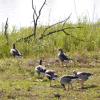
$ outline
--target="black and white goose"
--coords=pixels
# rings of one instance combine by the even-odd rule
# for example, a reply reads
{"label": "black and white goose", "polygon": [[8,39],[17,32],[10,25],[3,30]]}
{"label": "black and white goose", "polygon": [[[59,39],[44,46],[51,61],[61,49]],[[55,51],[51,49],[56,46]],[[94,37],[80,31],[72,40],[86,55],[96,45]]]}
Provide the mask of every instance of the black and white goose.
{"label": "black and white goose", "polygon": [[55,72],[54,70],[46,70],[45,75],[49,80],[50,81],[50,85],[51,87],[51,82],[52,80],[56,80],[58,76]]}
{"label": "black and white goose", "polygon": [[40,74],[45,74],[46,69],[45,66],[42,65],[42,60],[40,60],[39,65],[35,67],[35,71],[37,72],[38,76],[40,76]]}
{"label": "black and white goose", "polygon": [[72,83],[72,82],[76,80],[78,77],[76,76],[69,75],[67,76],[68,75],[61,77],[60,82],[64,89],[65,91],[66,89],[66,85],[68,85],[68,91],[71,87],[73,90]]}
{"label": "black and white goose", "polygon": [[89,77],[93,75],[93,74],[86,72],[79,72],[73,71],[74,74],[77,78],[78,76],[78,81],[80,82],[81,88],[84,88],[84,82],[89,79]]}
{"label": "black and white goose", "polygon": [[67,61],[71,60],[66,54],[65,56],[65,52],[64,54],[63,49],[59,49],[58,57],[62,64],[62,66],[64,61]]}
{"label": "black and white goose", "polygon": [[17,57],[22,57],[22,55],[19,51],[18,48],[17,50],[15,44],[13,44],[13,48],[10,50],[10,54],[11,52],[12,56]]}

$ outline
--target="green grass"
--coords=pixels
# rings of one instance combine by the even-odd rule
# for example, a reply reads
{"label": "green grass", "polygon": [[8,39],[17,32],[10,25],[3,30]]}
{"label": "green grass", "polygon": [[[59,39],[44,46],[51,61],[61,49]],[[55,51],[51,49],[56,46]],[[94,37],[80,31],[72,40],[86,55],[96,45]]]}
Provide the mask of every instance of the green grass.
{"label": "green grass", "polygon": [[[66,35],[62,32],[59,32],[48,36],[41,40],[34,41],[34,37],[30,38],[29,42],[24,41],[18,42],[16,44],[16,46],[23,55],[23,59],[19,60],[12,58],[9,52],[11,47],[12,47],[12,44],[18,40],[18,39],[23,38],[31,34],[32,34],[32,27],[22,28],[19,29],[21,30],[16,30],[16,28],[13,29],[12,32],[10,31],[8,36],[9,38],[9,45],[7,45],[7,42],[4,35],[0,33],[0,100],[57,100],[57,98],[53,96],[55,95],[53,94],[59,93],[61,96],[62,100],[100,100],[100,26],[100,22],[94,23],[90,23],[85,20],[81,21],[80,19],[79,23],[74,24],[72,23],[68,23],[64,26],[68,27],[73,26],[71,27],[79,26],[83,28],[70,29],[66,29],[66,32],[70,34],[71,35]],[[38,79],[37,75],[35,74],[34,69],[35,66],[29,66],[29,62],[39,59],[42,57],[49,61],[49,58],[56,58],[57,56],[58,48],[63,48],[64,50],[72,59],[77,60],[77,58],[81,60],[81,63],[77,63],[75,66],[63,67],[63,68],[58,66],[58,65],[47,66],[48,69],[54,69],[57,73],[60,76],[72,74],[72,70],[92,72],[94,75],[86,82],[85,87],[87,88],[82,91],[80,91],[80,85],[76,83],[72,85],[74,85],[74,90],[66,91],[63,90],[60,85],[59,81],[55,81],[52,83],[58,86],[54,87],[49,87],[49,82],[46,78],[42,79]],[[43,31],[46,26],[39,26],[41,27],[37,27],[37,33],[36,37],[39,38],[42,34]],[[58,29],[59,29],[63,26],[60,24],[48,30],[48,32]],[[85,61],[87,63],[84,63],[84,59]]]}
{"label": "green grass", "polygon": [[[48,57],[52,56],[54,57],[58,48],[62,48],[67,52],[75,53],[75,52],[79,51],[81,54],[81,50],[83,52],[98,52],[100,49],[100,31],[99,22],[94,24],[93,23],[85,22],[87,21],[83,21],[75,24],[71,23],[68,23],[64,26],[67,27],[74,27],[79,26],[83,28],[66,29],[66,32],[71,35],[66,35],[62,32],[58,32],[53,34],[46,37],[42,40],[40,40],[34,41],[34,37],[30,38],[28,42],[24,41],[18,42],[16,44],[17,48],[22,52],[25,57],[30,57],[37,58],[42,56],[46,56]],[[20,30],[16,30],[14,27],[14,30],[9,32],[9,45],[6,45],[6,41],[7,42],[4,35],[2,34],[0,34],[0,58],[5,57],[10,57],[9,51],[12,46],[12,44],[18,40],[18,39],[23,38],[31,34],[32,34],[32,27],[28,27],[24,28],[20,28]],[[39,38],[42,34],[46,26],[39,26],[41,27],[37,27],[37,33],[36,38]],[[62,28],[62,26],[61,24],[48,30],[46,34],[51,31],[56,30]],[[81,41],[82,40],[84,41]]]}
{"label": "green grass", "polygon": [[54,69],[57,73],[60,76],[72,74],[73,69],[74,70],[81,71],[85,71],[90,72],[94,74],[88,81],[87,80],[85,84],[85,88],[82,92],[79,88],[80,88],[80,86],[79,84],[75,82],[73,85],[74,86],[74,90],[72,90],[66,91],[61,88],[59,81],[53,81],[53,85],[56,87],[51,87],[50,88],[48,79],[44,78],[45,79],[38,79],[35,73],[34,72],[34,66],[28,66],[29,59],[22,59],[21,61],[19,60],[14,59],[10,58],[11,59],[4,59],[0,60],[0,96],[0,100],[57,100],[57,98],[53,96],[55,95],[53,94],[59,93],[61,96],[62,100],[99,100],[100,98],[100,67],[81,67],[76,66],[74,67],[62,67],[64,68],[57,66],[47,66],[48,69]]}

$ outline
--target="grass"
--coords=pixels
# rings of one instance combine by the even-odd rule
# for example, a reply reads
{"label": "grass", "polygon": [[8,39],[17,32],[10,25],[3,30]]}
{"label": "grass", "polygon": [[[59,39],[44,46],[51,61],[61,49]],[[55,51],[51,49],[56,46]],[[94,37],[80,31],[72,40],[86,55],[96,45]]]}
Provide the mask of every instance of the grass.
{"label": "grass", "polygon": [[[85,20],[81,21],[78,21],[80,22],[75,24],[71,23],[68,23],[64,26],[69,27],[73,26],[71,27],[79,26],[83,28],[68,29],[65,31],[71,35],[66,35],[62,32],[60,32],[50,35],[42,40],[40,40],[34,41],[33,37],[29,39],[29,41],[28,42],[24,41],[18,42],[16,44],[16,46],[21,52],[24,56],[22,60],[11,58],[11,56],[9,52],[11,47],[12,47],[12,44],[18,40],[18,39],[23,38],[31,34],[32,34],[32,27],[24,28],[20,28],[20,30],[16,30],[15,26],[12,31],[13,32],[10,31],[8,36],[9,38],[9,45],[6,44],[6,40],[4,34],[0,32],[0,100],[59,100],[53,95],[58,94],[62,95],[61,96],[61,100],[100,100],[100,26],[100,22],[94,23],[90,23]],[[94,74],[90,79],[90,80],[86,81],[85,88],[82,92],[80,89],[80,85],[76,82],[72,85],[74,85],[74,90],[66,91],[62,89],[60,84],[59,81],[53,81],[54,87],[50,87],[48,79],[44,78],[45,79],[38,79],[37,75],[35,74],[34,69],[35,65],[33,60],[40,59],[40,57],[46,58],[44,59],[48,61],[53,60],[50,58],[56,58],[58,48],[63,48],[65,52],[66,53],[72,58],[76,61],[77,59],[81,62],[79,63],[78,63],[74,66],[63,67],[59,67],[58,65],[45,66],[49,69],[54,69],[57,73],[60,76],[72,74],[73,70],[90,72]],[[45,26],[39,26],[41,27],[37,27],[37,38],[38,38],[43,34],[41,34],[44,30]],[[58,29],[62,28],[62,25],[60,24],[48,30],[48,32]],[[32,63],[33,66],[29,66],[31,65],[28,63]]]}
{"label": "grass", "polygon": [[34,72],[34,66],[30,66],[28,65],[29,61],[29,59],[16,60],[16,59],[11,58],[9,59],[4,59],[0,60],[0,96],[0,100],[57,100],[57,98],[53,95],[57,93],[61,95],[61,100],[80,100],[81,97],[81,100],[99,100],[100,98],[100,67],[82,67],[74,66],[76,67],[69,66],[71,67],[62,67],[64,68],[57,66],[47,66],[48,69],[54,69],[57,73],[60,76],[67,75],[71,74],[73,70],[81,71],[85,71],[90,72],[94,74],[88,81],[87,80],[85,84],[85,88],[82,92],[79,88],[80,88],[80,86],[79,84],[75,82],[73,85],[74,86],[74,90],[72,90],[66,91],[61,88],[59,81],[53,81],[53,85],[55,86],[51,87],[49,86],[49,82],[46,78],[42,79],[38,79],[35,73]]}
{"label": "grass", "polygon": [[[80,51],[88,52],[95,51],[93,52],[98,52],[100,49],[100,26],[99,28],[100,23],[91,23],[84,21],[86,22],[80,22],[75,24],[71,23],[72,22],[66,24],[65,27],[74,27],[79,26],[82,28],[76,28],[68,29],[64,30],[71,35],[67,35],[62,32],[58,32],[53,34],[46,37],[41,40],[34,41],[34,37],[30,38],[29,41],[26,42],[26,41],[17,42],[16,45],[18,49],[22,52],[25,57],[30,56],[35,58],[42,56],[48,56],[46,57],[54,56],[56,55],[54,51],[55,51],[59,48],[63,48],[65,51],[70,52],[78,52],[76,51],[82,52]],[[20,30],[16,30],[15,28],[11,31],[10,31],[8,36],[9,38],[9,45],[6,45],[6,41],[7,42],[3,33],[0,33],[0,58],[5,57],[10,57],[9,51],[12,46],[12,44],[18,40],[18,39],[23,38],[32,34],[32,27],[29,27],[25,28],[20,28]],[[37,33],[36,38],[39,38],[42,34],[43,36],[42,32],[45,30],[43,29],[47,26],[39,26],[41,27],[37,27]],[[46,34],[51,31],[56,30],[62,28],[62,26],[61,24],[48,30]],[[35,55],[32,55],[33,54]]]}

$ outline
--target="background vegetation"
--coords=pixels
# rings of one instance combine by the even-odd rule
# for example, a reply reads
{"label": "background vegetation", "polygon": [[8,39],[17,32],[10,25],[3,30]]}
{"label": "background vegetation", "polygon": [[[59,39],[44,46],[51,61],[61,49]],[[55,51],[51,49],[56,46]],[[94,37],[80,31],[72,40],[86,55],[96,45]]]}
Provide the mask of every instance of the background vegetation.
{"label": "background vegetation", "polygon": [[[24,41],[18,42],[16,44],[17,48],[23,53],[24,57],[30,56],[34,58],[42,56],[53,56],[55,57],[57,53],[57,49],[59,48],[62,48],[66,51],[64,52],[69,52],[73,55],[75,53],[79,52],[79,54],[88,52],[93,54],[94,51],[96,55],[97,51],[99,54],[100,46],[100,23],[98,22],[94,24],[95,23],[88,23],[85,18],[85,20],[81,21],[80,20],[77,24],[73,24],[70,22],[65,25],[65,27],[74,27],[79,26],[82,28],[76,28],[66,29],[66,32],[71,35],[67,35],[62,32],[58,32],[50,35],[40,40],[38,39],[42,34],[46,26],[41,26],[37,28],[37,39],[35,42],[33,37],[31,37],[28,41]],[[9,45],[6,45],[6,39],[3,33],[1,31],[0,36],[0,58],[5,57],[10,57],[9,51],[12,46],[12,44],[18,40],[18,39],[23,38],[31,34],[32,34],[32,27],[25,27],[21,28],[18,30],[14,27],[12,31],[9,31]],[[55,29],[58,29],[63,26],[60,24],[48,30],[48,32]]]}

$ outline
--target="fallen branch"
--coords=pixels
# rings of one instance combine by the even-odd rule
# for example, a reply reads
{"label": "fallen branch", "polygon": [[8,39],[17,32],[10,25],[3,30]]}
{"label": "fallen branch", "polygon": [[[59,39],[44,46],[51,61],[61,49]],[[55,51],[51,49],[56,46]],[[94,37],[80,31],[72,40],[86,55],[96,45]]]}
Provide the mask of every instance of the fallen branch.
{"label": "fallen branch", "polygon": [[78,38],[68,33],[64,30],[62,31],[66,34],[64,35],[70,35],[71,37],[76,39],[77,40],[81,41],[86,42],[85,40],[81,39]]}
{"label": "fallen branch", "polygon": [[61,21],[51,25],[46,28],[45,29],[43,32],[43,34],[49,29],[55,26],[64,22],[63,27],[68,19],[69,21],[70,16],[71,18],[71,13],[67,18]]}
{"label": "fallen branch", "polygon": [[81,27],[67,27],[65,28],[61,28],[63,29],[56,30],[49,32],[46,34],[41,36],[39,39],[42,39],[47,36],[58,32],[62,32],[67,29],[71,29],[78,28],[83,28]]}
{"label": "fallen branch", "polygon": [[[45,35],[43,35],[44,33],[46,33],[47,30],[50,29],[51,27],[54,27],[56,25],[64,22],[65,23],[70,18],[71,14],[67,18],[61,21],[51,25],[52,25],[46,28],[45,29],[43,32],[42,36],[39,39],[42,39]],[[16,42],[20,42],[20,41],[27,41],[30,38],[35,35],[34,34],[31,34],[32,35],[26,36],[26,37],[18,39]],[[32,5],[32,7],[34,11],[34,14],[33,15],[34,18],[33,19],[34,19],[34,23],[35,25],[34,26],[37,26],[36,22],[35,22],[35,16],[38,16],[34,7],[34,5]],[[50,34],[61,31],[62,29],[59,30],[55,30],[55,31],[50,32],[48,34]],[[43,4],[40,11],[39,11],[41,13],[41,11],[45,3],[47,1],[45,0],[45,2]],[[70,27],[70,28],[73,28],[73,27]],[[67,28],[64,28],[64,29],[67,29]],[[36,30],[34,30],[36,32]],[[36,29],[36,27],[35,28]],[[33,1],[33,0],[32,0]],[[34,15],[35,14],[35,15]],[[39,15],[40,16],[40,15]],[[64,24],[63,24],[64,25]],[[69,28],[69,27],[68,27]]]}
{"label": "fallen branch", "polygon": [[16,41],[15,43],[23,41],[26,42],[33,36],[35,35],[33,34],[30,35],[23,38],[21,38],[17,40]]}

